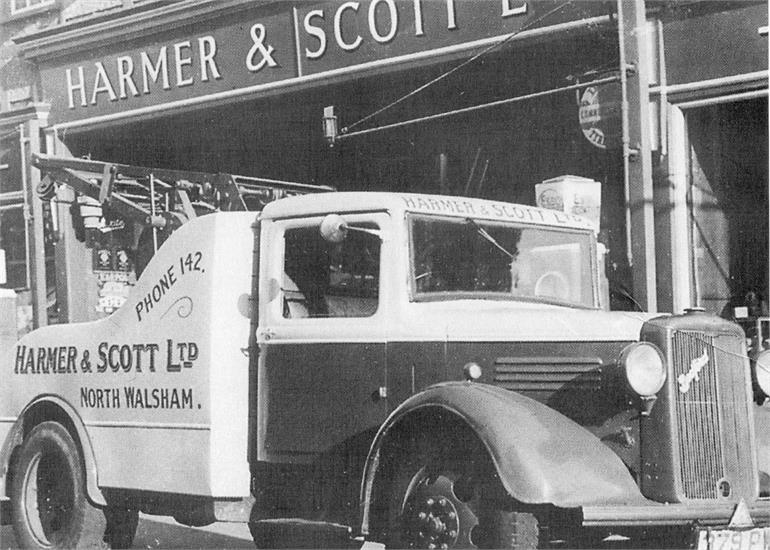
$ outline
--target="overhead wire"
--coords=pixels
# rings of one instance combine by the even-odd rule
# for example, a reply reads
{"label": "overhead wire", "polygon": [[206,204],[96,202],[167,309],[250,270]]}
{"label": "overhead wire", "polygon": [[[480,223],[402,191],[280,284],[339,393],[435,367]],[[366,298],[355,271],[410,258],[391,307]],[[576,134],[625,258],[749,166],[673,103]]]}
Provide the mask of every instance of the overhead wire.
{"label": "overhead wire", "polygon": [[344,134],[349,132],[354,128],[392,108],[413,96],[423,91],[438,82],[442,80],[485,55],[495,50],[500,48],[512,40],[521,33],[531,28],[575,1],[573,0],[567,0],[554,8],[535,18],[522,25],[522,27],[511,33],[501,40],[490,45],[464,61],[404,95],[347,126],[341,128],[340,133]]}
{"label": "overhead wire", "polygon": [[0,135],[0,141],[15,136],[15,135],[20,133],[20,131],[17,127],[5,133]]}
{"label": "overhead wire", "polygon": [[[551,10],[527,22],[520,28],[512,32],[504,38],[490,45],[464,61],[389,103],[351,124],[344,127],[339,131],[341,135],[347,134],[354,128],[402,103],[486,55],[502,47],[521,33],[527,30],[563,9],[568,5],[573,4],[574,0],[567,0]],[[674,329],[674,332],[685,334],[694,335],[696,339],[724,353],[743,359],[751,359],[745,354],[737,353],[699,337],[700,335],[691,332]],[[770,372],[769,368],[757,362],[756,367]],[[579,86],[565,86],[566,90]],[[387,126],[398,126],[399,123]],[[535,96],[540,94],[531,94]],[[423,117],[427,119],[432,117]]]}

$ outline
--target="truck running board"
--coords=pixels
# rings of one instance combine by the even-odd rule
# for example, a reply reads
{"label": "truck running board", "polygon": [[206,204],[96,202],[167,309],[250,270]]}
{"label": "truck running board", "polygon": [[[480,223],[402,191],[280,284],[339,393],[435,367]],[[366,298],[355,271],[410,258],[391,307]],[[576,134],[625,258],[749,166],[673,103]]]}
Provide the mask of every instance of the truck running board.
{"label": "truck running board", "polygon": [[282,518],[278,519],[264,519],[250,523],[250,528],[255,544],[259,548],[361,548],[362,542],[352,538],[352,529],[348,526],[329,522],[311,521],[299,518]]}

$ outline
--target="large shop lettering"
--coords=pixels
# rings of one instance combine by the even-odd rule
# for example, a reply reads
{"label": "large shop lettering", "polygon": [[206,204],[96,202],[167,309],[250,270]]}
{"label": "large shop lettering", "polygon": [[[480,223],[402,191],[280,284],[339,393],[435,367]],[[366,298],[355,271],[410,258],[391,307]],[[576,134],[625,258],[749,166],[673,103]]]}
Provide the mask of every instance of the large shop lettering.
{"label": "large shop lettering", "polygon": [[[165,33],[169,39],[130,51],[121,50],[119,44],[101,55],[65,65],[54,65],[55,60],[41,62],[45,92],[52,105],[52,113],[58,121],[95,116],[209,95],[234,93],[241,89],[274,84],[361,66],[388,59],[397,62],[405,56],[424,55],[440,49],[506,35],[519,29],[528,21],[539,22],[538,17],[548,13],[542,24],[553,24],[561,17],[574,18],[575,14],[558,14],[550,0],[497,0],[486,2],[469,2],[457,0],[368,0],[297,5],[282,11],[266,14],[255,11],[244,12],[236,21],[213,26],[200,24]],[[591,16],[584,8],[578,16]]]}

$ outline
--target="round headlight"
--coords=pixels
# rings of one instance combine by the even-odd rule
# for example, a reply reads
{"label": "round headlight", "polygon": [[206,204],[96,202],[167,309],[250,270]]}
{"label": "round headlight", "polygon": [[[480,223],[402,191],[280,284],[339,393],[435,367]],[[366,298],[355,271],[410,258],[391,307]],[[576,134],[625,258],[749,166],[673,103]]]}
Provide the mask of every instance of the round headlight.
{"label": "round headlight", "polygon": [[666,379],[666,372],[662,353],[654,344],[642,342],[627,347],[621,354],[620,363],[624,369],[628,383],[632,390],[643,397],[655,395],[662,387]]}
{"label": "round headlight", "polygon": [[770,396],[770,350],[763,350],[758,356],[756,360],[755,370],[757,382],[760,388],[765,394],[766,396]]}

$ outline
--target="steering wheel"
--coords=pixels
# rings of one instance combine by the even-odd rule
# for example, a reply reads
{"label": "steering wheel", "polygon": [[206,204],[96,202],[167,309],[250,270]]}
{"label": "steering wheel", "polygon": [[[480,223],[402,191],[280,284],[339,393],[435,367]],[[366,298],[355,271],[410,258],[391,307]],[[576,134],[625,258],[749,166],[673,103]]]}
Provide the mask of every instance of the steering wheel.
{"label": "steering wheel", "polygon": [[428,270],[421,273],[415,276],[415,281],[417,285],[418,290],[425,291],[430,289],[432,276],[433,275],[432,271]]}
{"label": "steering wheel", "polygon": [[570,294],[570,287],[569,282],[565,275],[558,271],[552,270],[546,272],[538,278],[534,286],[534,295],[539,296],[548,297],[563,300],[568,299]]}

